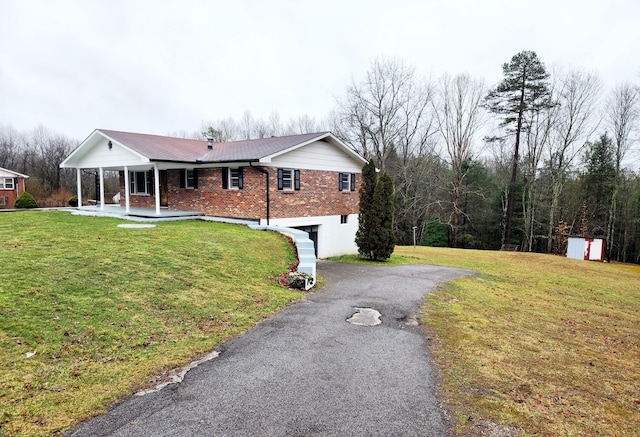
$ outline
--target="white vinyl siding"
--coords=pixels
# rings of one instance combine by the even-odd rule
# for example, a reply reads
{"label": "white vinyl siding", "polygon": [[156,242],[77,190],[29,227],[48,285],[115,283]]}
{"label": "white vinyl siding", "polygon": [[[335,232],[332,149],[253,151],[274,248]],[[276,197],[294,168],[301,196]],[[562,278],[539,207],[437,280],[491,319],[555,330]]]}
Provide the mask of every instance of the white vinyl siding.
{"label": "white vinyl siding", "polygon": [[287,168],[334,171],[353,173],[360,173],[364,163],[350,157],[347,153],[323,141],[317,141],[310,144],[273,158],[270,164],[275,167]]}
{"label": "white vinyl siding", "polygon": [[149,164],[149,159],[138,154],[129,149],[122,147],[117,142],[112,142],[112,149],[108,148],[108,139],[103,139],[94,147],[89,149],[81,156],[75,157],[70,164],[71,166],[75,165],[80,161],[83,168],[120,168],[124,165],[133,166]]}

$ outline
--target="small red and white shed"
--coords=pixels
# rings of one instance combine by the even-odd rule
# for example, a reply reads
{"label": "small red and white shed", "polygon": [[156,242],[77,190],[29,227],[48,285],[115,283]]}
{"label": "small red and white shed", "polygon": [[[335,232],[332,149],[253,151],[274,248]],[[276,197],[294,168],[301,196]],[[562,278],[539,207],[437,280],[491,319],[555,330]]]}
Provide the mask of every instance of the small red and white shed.
{"label": "small red and white shed", "polygon": [[570,237],[568,240],[567,257],[574,259],[598,261],[605,261],[606,240],[597,238]]}

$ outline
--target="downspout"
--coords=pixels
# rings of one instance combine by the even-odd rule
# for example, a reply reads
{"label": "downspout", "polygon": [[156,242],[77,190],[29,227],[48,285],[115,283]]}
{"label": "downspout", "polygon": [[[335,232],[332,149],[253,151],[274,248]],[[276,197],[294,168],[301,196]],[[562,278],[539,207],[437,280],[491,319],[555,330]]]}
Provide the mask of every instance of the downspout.
{"label": "downspout", "polygon": [[266,177],[266,217],[267,223],[265,224],[269,225],[270,217],[270,201],[269,178],[269,172],[262,167],[254,167],[250,161],[250,167],[255,169],[259,171],[265,175]]}

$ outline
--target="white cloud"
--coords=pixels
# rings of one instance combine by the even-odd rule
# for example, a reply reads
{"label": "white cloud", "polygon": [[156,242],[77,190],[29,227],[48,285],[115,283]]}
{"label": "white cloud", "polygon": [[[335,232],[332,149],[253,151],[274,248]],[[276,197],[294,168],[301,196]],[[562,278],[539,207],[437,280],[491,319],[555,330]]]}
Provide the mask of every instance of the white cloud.
{"label": "white cloud", "polygon": [[635,24],[640,16],[640,4],[632,0],[614,0],[606,2],[544,0],[534,4],[495,0],[421,1],[262,1],[240,0],[232,2],[189,1],[97,0],[0,0],[0,121],[24,130],[42,124],[66,135],[84,139],[95,127],[164,134],[175,131],[198,129],[201,121],[240,116],[247,110],[264,119],[276,110],[284,120],[306,114],[319,119],[326,116],[351,80],[362,78],[375,56],[399,57],[425,75],[470,72],[493,84],[501,78],[501,64],[521,50],[535,50],[548,67],[559,64],[598,70],[608,86],[624,80],[639,82],[640,62],[636,55],[640,37]]}

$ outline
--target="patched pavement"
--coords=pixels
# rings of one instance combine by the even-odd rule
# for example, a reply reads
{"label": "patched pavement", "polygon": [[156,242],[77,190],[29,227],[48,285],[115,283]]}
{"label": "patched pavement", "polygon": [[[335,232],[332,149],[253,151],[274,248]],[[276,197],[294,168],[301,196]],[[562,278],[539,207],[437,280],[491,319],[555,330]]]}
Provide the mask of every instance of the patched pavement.
{"label": "patched pavement", "polygon": [[217,348],[218,356],[202,363],[185,374],[182,382],[168,385],[161,390],[129,398],[111,409],[107,414],[86,422],[70,432],[71,436],[408,436],[447,436],[447,424],[444,412],[435,395],[436,374],[419,321],[420,304],[423,297],[440,283],[472,273],[464,270],[425,265],[385,266],[358,265],[320,261],[317,273],[326,279],[326,287],[291,305],[245,334]]}

